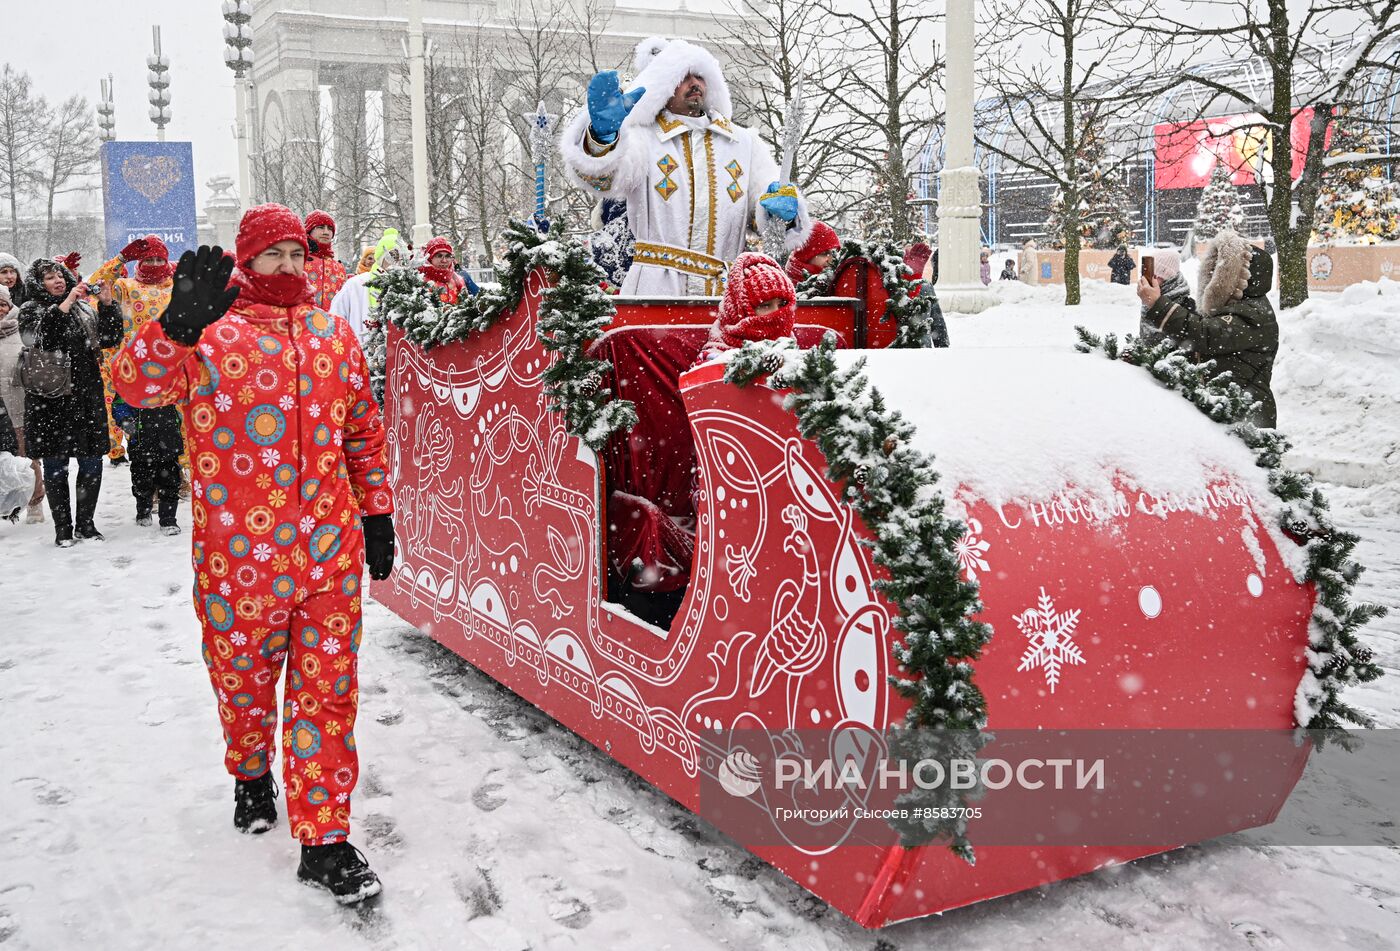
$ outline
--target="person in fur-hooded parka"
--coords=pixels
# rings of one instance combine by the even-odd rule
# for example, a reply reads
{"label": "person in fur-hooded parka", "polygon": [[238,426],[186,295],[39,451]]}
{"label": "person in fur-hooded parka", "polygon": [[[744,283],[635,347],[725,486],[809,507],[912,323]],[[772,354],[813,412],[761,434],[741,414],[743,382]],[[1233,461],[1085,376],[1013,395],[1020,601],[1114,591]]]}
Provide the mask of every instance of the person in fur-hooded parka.
{"label": "person in fur-hooded parka", "polygon": [[1259,402],[1252,419],[1259,426],[1274,428],[1277,421],[1276,404],[1271,388],[1272,371],[1279,344],[1279,329],[1276,315],[1266,296],[1273,285],[1273,258],[1230,230],[1214,238],[1203,256],[1199,276],[1199,310],[1163,294],[1159,281],[1139,280],[1139,297],[1147,308],[1143,322],[1175,341],[1197,361],[1214,360],[1217,373],[1230,372],[1232,380],[1250,391]]}

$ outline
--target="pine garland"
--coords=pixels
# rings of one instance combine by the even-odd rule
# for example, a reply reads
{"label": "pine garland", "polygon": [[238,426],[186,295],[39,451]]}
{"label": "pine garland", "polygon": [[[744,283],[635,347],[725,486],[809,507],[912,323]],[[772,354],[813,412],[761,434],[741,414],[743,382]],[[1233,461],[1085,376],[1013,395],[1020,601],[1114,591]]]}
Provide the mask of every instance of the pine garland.
{"label": "pine garland", "polygon": [[[972,759],[985,742],[986,700],[974,682],[972,665],[992,636],[991,625],[972,619],[982,610],[977,583],[963,578],[953,547],[967,530],[964,524],[946,514],[943,497],[931,490],[938,480],[932,457],[911,447],[914,426],[889,407],[864,374],[864,358],[845,371],[837,365],[834,335],[830,334],[818,347],[801,352],[791,340],[751,343],[729,354],[725,380],[743,387],[769,371],[771,385],[788,389],[783,406],[797,415],[799,433],[816,443],[827,461],[827,476],[869,529],[874,562],[889,573],[875,585],[899,611],[894,626],[906,634],[892,651],[904,674],[889,677],[893,688],[912,703],[904,726],[891,731],[890,753],[906,759]],[[906,848],[941,839],[968,862],[974,861],[964,819],[928,818],[894,823]],[[904,794],[898,804],[931,808],[965,806],[969,795],[941,789]]]}
{"label": "pine garland", "polygon": [[1342,730],[1349,724],[1373,728],[1373,719],[1340,698],[1344,687],[1374,681],[1383,674],[1371,651],[1359,641],[1358,632],[1366,624],[1387,614],[1383,605],[1353,601],[1354,587],[1364,568],[1351,557],[1360,538],[1333,526],[1325,497],[1308,474],[1286,468],[1282,461],[1291,444],[1276,430],[1259,428],[1247,419],[1256,404],[1228,373],[1214,374],[1214,360],[1195,364],[1165,341],[1152,347],[1137,347],[1131,334],[1122,348],[1113,333],[1101,338],[1078,326],[1076,349],[1083,353],[1101,352],[1109,359],[1121,360],[1146,369],[1162,385],[1181,394],[1211,419],[1225,425],[1253,451],[1258,466],[1267,470],[1269,488],[1282,503],[1279,528],[1304,544],[1307,560],[1305,580],[1314,584],[1318,593],[1309,628],[1308,667],[1294,695],[1296,724],[1311,731]]}
{"label": "pine garland", "polygon": [[935,313],[941,317],[941,309],[931,287],[925,288],[918,297],[911,296],[911,291],[922,282],[918,276],[911,280],[905,276],[907,270],[899,245],[889,241],[846,241],[834,255],[830,264],[820,273],[805,278],[797,287],[797,297],[804,300],[832,294],[835,276],[846,261],[856,258],[867,259],[878,268],[888,300],[883,322],[895,321],[896,336],[891,349],[922,349],[934,346]]}
{"label": "pine garland", "polygon": [[409,341],[424,349],[466,339],[472,332],[485,331],[521,305],[530,273],[544,267],[556,278],[553,285],[543,290],[539,320],[540,340],[545,349],[558,356],[542,374],[550,410],[563,414],[567,431],[598,452],[614,431],[636,425],[637,417],[632,402],[614,399],[602,382],[612,365],[588,356],[587,349],[616,314],[611,298],[600,289],[605,276],[578,240],[567,238],[558,223],[547,235],[522,222],[511,222],[506,232],[508,247],[503,265],[496,268],[498,284],[474,296],[464,296],[455,304],[443,304],[432,287],[415,268],[398,268],[377,276],[369,285],[380,293],[375,315],[400,327]]}

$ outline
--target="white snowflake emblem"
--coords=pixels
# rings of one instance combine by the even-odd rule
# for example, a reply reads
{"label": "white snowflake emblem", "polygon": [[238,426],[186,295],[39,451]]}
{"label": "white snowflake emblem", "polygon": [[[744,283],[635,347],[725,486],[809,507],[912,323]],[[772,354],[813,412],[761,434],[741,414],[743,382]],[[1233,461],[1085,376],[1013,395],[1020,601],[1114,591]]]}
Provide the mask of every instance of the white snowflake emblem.
{"label": "white snowflake emblem", "polygon": [[221,392],[216,392],[214,399],[214,404],[217,410],[221,412],[226,412],[232,408],[232,399],[227,393]]}
{"label": "white snowflake emblem", "polygon": [[220,523],[226,527],[234,525],[235,518],[231,512],[225,511],[220,514]]}
{"label": "white snowflake emblem", "polygon": [[1028,639],[1029,643],[1018,667],[1018,672],[1043,667],[1047,684],[1053,694],[1059,681],[1062,665],[1086,663],[1078,645],[1072,640],[1081,612],[1077,609],[1065,612],[1057,612],[1053,601],[1042,586],[1037,606],[1014,617],[1016,624]]}
{"label": "white snowflake emblem", "polygon": [[275,448],[266,448],[261,454],[262,463],[269,468],[277,466],[280,460],[280,454]]}
{"label": "white snowflake emblem", "polygon": [[341,645],[338,639],[332,636],[325,639],[320,646],[323,652],[329,655],[335,655],[339,653]]}
{"label": "white snowflake emblem", "polygon": [[314,419],[319,418],[321,414],[322,409],[319,403],[313,403],[309,406],[308,411],[309,415]]}
{"label": "white snowflake emblem", "polygon": [[989,570],[990,566],[983,556],[990,549],[990,542],[981,538],[982,527],[978,519],[971,518],[967,519],[967,532],[955,543],[954,550],[960,569],[965,572],[969,580],[977,580],[977,570],[985,572]]}
{"label": "white snowflake emblem", "polygon": [[290,411],[293,407],[295,405],[292,397],[288,395],[283,395],[280,399],[278,404],[281,409],[285,411]]}

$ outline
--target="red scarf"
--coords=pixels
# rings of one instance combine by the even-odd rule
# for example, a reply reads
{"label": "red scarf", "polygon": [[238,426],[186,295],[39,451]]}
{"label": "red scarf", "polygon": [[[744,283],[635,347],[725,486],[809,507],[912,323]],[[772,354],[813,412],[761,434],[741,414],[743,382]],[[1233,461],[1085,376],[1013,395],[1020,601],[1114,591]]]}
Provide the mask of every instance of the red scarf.
{"label": "red scarf", "polygon": [[422,265],[417,269],[427,280],[441,287],[451,287],[455,285],[457,276],[455,271],[450,268],[439,268],[428,265]]}
{"label": "red scarf", "polygon": [[239,303],[255,305],[261,304],[275,307],[288,308],[312,302],[312,291],[309,283],[304,275],[278,273],[270,275],[260,275],[240,267],[235,269],[229,285],[240,288]]}
{"label": "red scarf", "polygon": [[171,280],[176,268],[167,260],[163,264],[154,266],[147,265],[144,261],[138,264],[136,271],[136,280],[143,285],[157,285]]}

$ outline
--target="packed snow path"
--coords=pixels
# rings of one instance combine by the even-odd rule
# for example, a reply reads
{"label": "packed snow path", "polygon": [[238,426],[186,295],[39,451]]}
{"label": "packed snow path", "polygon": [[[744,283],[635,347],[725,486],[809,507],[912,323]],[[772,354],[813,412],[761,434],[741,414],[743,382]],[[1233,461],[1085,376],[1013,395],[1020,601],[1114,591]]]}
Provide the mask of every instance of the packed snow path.
{"label": "packed snow path", "polygon": [[[61,552],[52,545],[51,526],[0,525],[0,881],[0,944],[4,950],[90,947],[108,949],[274,947],[552,949],[787,949],[1080,946],[1126,948],[1392,948],[1400,926],[1400,851],[1380,848],[1253,848],[1216,841],[873,934],[860,929],[534,709],[374,603],[367,605],[360,724],[362,779],[354,800],[354,837],[385,882],[385,896],[371,907],[347,911],[294,880],[297,851],[284,822],[263,837],[242,837],[231,826],[232,794],[189,595],[189,535],[169,539],[133,525],[128,469],[107,469],[98,519],[109,540]],[[1386,726],[1400,727],[1400,516],[1368,489],[1332,489],[1338,522],[1364,534],[1359,558],[1371,568],[1359,594],[1388,603],[1395,612],[1369,632],[1390,676],[1354,696]],[[983,326],[986,340],[1003,332],[1028,345],[1063,339],[1071,324],[1036,301],[1034,307],[1005,307]],[[1092,303],[1073,317],[1102,329],[1129,329],[1120,299]],[[954,319],[954,339],[974,337],[969,321]]]}

